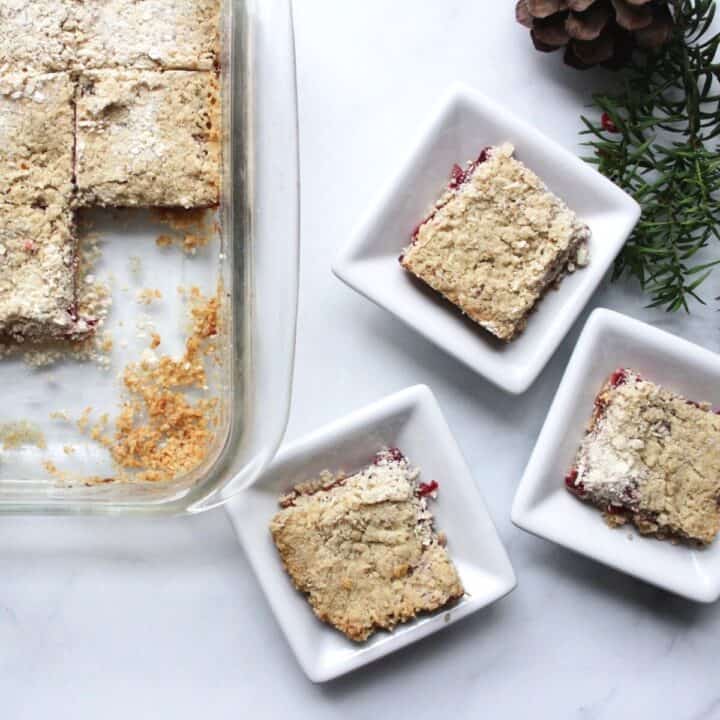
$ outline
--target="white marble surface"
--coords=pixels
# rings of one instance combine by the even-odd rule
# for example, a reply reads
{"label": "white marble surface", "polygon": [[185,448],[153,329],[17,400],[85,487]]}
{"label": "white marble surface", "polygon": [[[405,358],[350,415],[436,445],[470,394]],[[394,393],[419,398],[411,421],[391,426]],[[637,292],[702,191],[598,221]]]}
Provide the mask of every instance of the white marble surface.
{"label": "white marble surface", "polygon": [[[580,718],[645,717],[696,720],[720,717],[716,648],[720,630],[720,606],[699,606],[673,597],[519,531],[508,521],[511,498],[579,328],[575,327],[547,370],[524,397],[511,397],[494,388],[344,287],[329,274],[329,259],[406,150],[416,128],[449,81],[460,79],[501,99],[567,147],[576,148],[577,117],[591,87],[605,76],[562,71],[557,59],[536,55],[512,19],[512,0],[296,0],[303,169],[303,258],[296,388],[289,434],[291,438],[366,402],[412,383],[426,382],[434,389],[492,511],[519,576],[519,589],[496,606],[378,664],[327,686],[312,686],[300,672],[268,610],[222,510],[177,520],[0,518],[0,718],[163,718],[368,717],[381,714],[401,718]],[[603,288],[592,301],[642,317],[719,351],[717,303],[689,318],[642,310],[642,299],[629,284]],[[705,294],[720,296],[720,273]]]}

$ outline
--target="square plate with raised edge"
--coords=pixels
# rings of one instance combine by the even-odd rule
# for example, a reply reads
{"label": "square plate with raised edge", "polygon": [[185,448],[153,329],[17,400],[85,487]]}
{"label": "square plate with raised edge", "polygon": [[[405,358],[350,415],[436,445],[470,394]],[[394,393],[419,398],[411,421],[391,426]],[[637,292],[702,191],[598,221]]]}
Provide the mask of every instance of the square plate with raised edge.
{"label": "square plate with raised edge", "polygon": [[605,309],[597,309],[589,318],[572,355],[518,489],[512,506],[512,520],[518,527],[674,593],[699,602],[712,602],[720,598],[720,540],[703,550],[642,536],[628,525],[615,529],[608,528],[598,510],[572,496],[565,488],[564,478],[571,466],[591,415],[595,396],[611,373],[619,367],[631,368],[646,378],[690,399],[720,405],[720,356],[710,351],[639,321]]}
{"label": "square plate with raised edge", "polygon": [[[516,579],[508,557],[473,479],[432,392],[425,386],[414,386],[390,396],[336,421],[285,447],[270,467],[254,485],[229,503],[228,511],[242,545],[280,625],[303,670],[313,682],[327,681],[364,665],[431,634],[503,597],[515,587]],[[295,589],[283,568],[269,530],[270,521],[279,508],[278,499],[295,484],[313,479],[324,471],[354,473],[372,462],[375,453],[383,447],[398,447],[421,472],[421,478],[436,479],[440,485],[438,499],[430,504],[438,529],[448,533],[448,549],[460,575],[467,594],[455,605],[398,626],[392,633],[379,631],[362,645],[352,642],[335,629],[317,619],[305,597]]]}
{"label": "square plate with raised edge", "polygon": [[[503,389],[516,395],[525,391],[537,377],[593,293],[639,218],[640,208],[633,199],[583,161],[483,95],[460,85],[454,85],[437,107],[403,167],[386,186],[335,261],[333,271],[338,278],[421,333],[425,337]],[[510,344],[499,341],[405,271],[397,260],[416,227],[446,188],[453,163],[462,165],[479,154],[484,147],[509,141],[516,147],[516,157],[541,177],[553,192],[564,200],[592,230],[589,266],[563,279],[558,289],[547,293],[530,317],[526,330]]]}

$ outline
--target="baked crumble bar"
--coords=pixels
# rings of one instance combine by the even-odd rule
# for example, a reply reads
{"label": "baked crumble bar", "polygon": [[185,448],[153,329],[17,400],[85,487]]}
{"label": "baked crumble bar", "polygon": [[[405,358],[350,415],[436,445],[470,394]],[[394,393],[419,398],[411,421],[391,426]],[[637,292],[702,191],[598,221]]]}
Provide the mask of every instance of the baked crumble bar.
{"label": "baked crumble bar", "polygon": [[68,74],[64,73],[29,76],[21,73],[8,73],[0,77],[0,202],[33,206],[43,203],[42,194],[52,190],[69,203],[72,190],[74,128],[73,85]]}
{"label": "baked crumble bar", "polygon": [[209,72],[179,71],[158,72],[125,70],[103,70],[84,73],[80,79],[77,97],[76,176],[80,202],[84,205],[208,207],[217,204],[219,197],[219,89],[216,74]]}
{"label": "baked crumble bar", "polygon": [[0,76],[6,72],[27,71],[41,72],[69,70],[71,66],[74,52],[72,10],[78,0],[0,0]]}
{"label": "baked crumble bar", "polygon": [[484,149],[479,158],[465,169],[455,166],[449,188],[436,204],[432,212],[416,229],[412,242],[400,258],[402,266],[450,301],[477,323],[502,340],[511,341],[526,325],[528,316],[544,293],[565,274],[587,263],[587,243],[591,232],[562,201],[550,192],[538,176],[513,157],[514,148],[509,144]]}
{"label": "baked crumble bar", "polygon": [[443,538],[434,532],[432,515],[428,509],[425,495],[438,485],[422,486],[417,483],[419,471],[412,468],[397,448],[378,452],[373,465],[349,477],[325,474],[316,481],[298,486],[281,500],[282,509],[272,520],[270,529],[284,566],[297,589],[306,594],[317,617],[335,627],[352,640],[362,643],[378,629],[392,630],[397,624],[411,620],[419,613],[434,611],[461,597],[464,591],[456,570],[444,546]]}
{"label": "baked crumble bar", "polygon": [[720,415],[713,413],[709,405],[696,403],[642,378],[632,369],[619,369],[611,376],[598,395],[588,430],[576,457],[574,466],[566,478],[566,486],[573,494],[603,510],[609,525],[616,526],[632,521],[641,533],[684,540],[704,545],[713,542],[720,528]]}
{"label": "baked crumble bar", "polygon": [[210,70],[217,62],[219,39],[219,0],[82,0],[75,8],[77,66],[81,69],[94,69],[115,67],[153,69]]}
{"label": "baked crumble bar", "polygon": [[78,337],[91,331],[91,324],[86,320],[77,317],[75,301],[76,249],[72,215],[63,197],[49,190],[43,197],[43,207],[18,206],[0,203],[0,334],[21,342],[27,339]]}

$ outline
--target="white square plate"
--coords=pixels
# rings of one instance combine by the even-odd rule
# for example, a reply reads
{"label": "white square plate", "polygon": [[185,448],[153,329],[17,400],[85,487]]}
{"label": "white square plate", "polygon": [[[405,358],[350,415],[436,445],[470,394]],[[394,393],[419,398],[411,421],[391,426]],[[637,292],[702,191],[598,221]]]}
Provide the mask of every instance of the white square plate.
{"label": "white square plate", "polygon": [[[287,446],[256,484],[229,503],[228,511],[243,547],[276,617],[304,671],[315,682],[327,681],[373,661],[432,633],[486,606],[510,592],[516,585],[514,572],[470,472],[431,391],[425,386],[415,386],[400,392],[338,420]],[[304,596],[294,589],[282,566],[269,531],[270,521],[278,509],[278,498],[295,484],[315,478],[322,470],[354,472],[366,467],[382,447],[398,447],[421,472],[421,478],[436,479],[440,486],[437,500],[431,503],[437,527],[448,534],[448,548],[466,590],[466,596],[450,609],[427,615],[398,627],[392,633],[378,632],[366,643],[356,644],[316,618]]]}
{"label": "white square plate", "polygon": [[[455,85],[439,105],[398,175],[388,184],[333,265],[333,272],[345,283],[391,313],[501,388],[513,393],[523,393],[537,377],[604,276],[638,219],[641,210],[635,201],[583,161],[489,99],[463,86]],[[508,141],[514,144],[517,158],[526,164],[591,227],[590,266],[565,278],[557,291],[550,291],[539,303],[524,332],[509,345],[499,341],[409,275],[397,262],[402,249],[409,243],[413,230],[446,187],[452,166],[476,158],[483,147]]]}
{"label": "white square plate", "polygon": [[653,584],[696,601],[712,602],[720,598],[720,539],[704,550],[641,536],[627,526],[612,530],[606,526],[599,511],[574,497],[565,489],[564,478],[569,470],[591,415],[595,396],[608,376],[618,367],[628,367],[638,371],[642,376],[692,400],[709,402],[720,407],[720,356],[682,339],[641,322],[605,309],[597,309],[590,316],[573,353],[514,499],[511,518],[517,526]]}

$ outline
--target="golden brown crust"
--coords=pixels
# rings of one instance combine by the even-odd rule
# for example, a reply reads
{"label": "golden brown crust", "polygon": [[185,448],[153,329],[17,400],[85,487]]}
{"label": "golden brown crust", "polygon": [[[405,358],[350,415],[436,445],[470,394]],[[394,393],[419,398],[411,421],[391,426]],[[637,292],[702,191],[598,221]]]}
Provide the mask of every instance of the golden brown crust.
{"label": "golden brown crust", "polygon": [[461,597],[464,591],[455,567],[432,527],[432,517],[423,498],[417,495],[416,475],[405,460],[395,460],[381,453],[375,465],[347,478],[325,474],[315,482],[298,487],[281,500],[282,510],[273,518],[270,529],[283,564],[297,589],[305,593],[318,618],[334,626],[354,641],[363,642],[378,629],[392,630],[396,625],[414,618],[418,613],[434,611]]}
{"label": "golden brown crust", "polygon": [[528,315],[544,292],[566,272],[585,262],[583,247],[589,236],[589,231],[560,199],[550,193],[542,181],[531,171],[512,157],[514,148],[508,144],[488,150],[488,158],[479,164],[464,184],[442,197],[431,217],[420,226],[414,239],[401,258],[403,267],[448,299],[473,320],[502,340],[510,341],[525,327]]}

